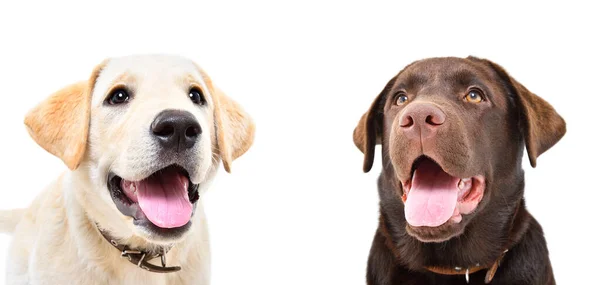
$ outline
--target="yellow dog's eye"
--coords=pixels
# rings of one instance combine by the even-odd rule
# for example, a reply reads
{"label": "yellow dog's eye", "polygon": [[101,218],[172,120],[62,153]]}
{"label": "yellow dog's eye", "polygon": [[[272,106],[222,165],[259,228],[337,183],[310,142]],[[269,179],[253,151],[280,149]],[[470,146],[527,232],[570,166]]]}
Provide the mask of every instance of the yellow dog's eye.
{"label": "yellow dog's eye", "polygon": [[400,93],[397,97],[396,101],[396,105],[401,105],[405,104],[408,100],[408,97],[404,94]]}
{"label": "yellow dog's eye", "polygon": [[190,91],[188,96],[193,103],[200,105],[204,105],[206,102],[206,101],[202,92],[199,88],[193,87]]}
{"label": "yellow dog's eye", "polygon": [[111,93],[107,100],[108,104],[113,105],[121,104],[125,103],[129,101],[130,97],[128,93],[125,89],[121,88],[120,88],[111,92]]}
{"label": "yellow dog's eye", "polygon": [[482,92],[478,90],[474,89],[471,89],[467,94],[464,99],[468,102],[473,103],[479,103],[483,101],[484,99]]}

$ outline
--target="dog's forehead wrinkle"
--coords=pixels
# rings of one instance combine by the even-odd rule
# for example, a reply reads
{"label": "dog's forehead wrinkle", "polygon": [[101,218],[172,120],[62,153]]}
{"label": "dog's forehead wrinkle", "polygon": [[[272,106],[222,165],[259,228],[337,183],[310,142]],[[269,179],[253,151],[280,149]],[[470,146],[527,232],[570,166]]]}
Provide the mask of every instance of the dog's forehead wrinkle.
{"label": "dog's forehead wrinkle", "polygon": [[396,81],[396,85],[395,89],[405,89],[412,90],[417,89],[421,86],[426,85],[431,78],[425,74],[420,73],[416,72],[403,72]]}
{"label": "dog's forehead wrinkle", "polygon": [[413,89],[413,92],[421,93],[425,89],[441,89],[446,92],[451,89],[454,89],[456,85],[460,85],[467,86],[473,83],[474,79],[477,77],[475,72],[469,70],[467,66],[463,64],[458,66],[444,62],[440,64],[438,61],[430,62],[426,61],[419,62],[412,66],[401,74],[397,83],[397,88],[403,88]]}
{"label": "dog's forehead wrinkle", "polygon": [[467,87],[475,83],[479,83],[478,79],[479,75],[468,69],[459,68],[448,72],[444,73],[444,84],[454,85],[458,87]]}

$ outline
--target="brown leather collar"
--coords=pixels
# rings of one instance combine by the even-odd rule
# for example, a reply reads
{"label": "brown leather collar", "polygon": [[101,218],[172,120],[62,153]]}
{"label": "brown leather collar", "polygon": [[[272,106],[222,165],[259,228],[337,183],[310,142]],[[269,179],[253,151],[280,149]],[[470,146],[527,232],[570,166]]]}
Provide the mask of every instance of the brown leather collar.
{"label": "brown leather collar", "polygon": [[477,272],[484,269],[488,269],[484,280],[485,284],[489,284],[492,280],[498,268],[508,249],[506,249],[495,261],[491,266],[482,266],[478,264],[474,266],[466,268],[457,267],[453,268],[430,266],[424,267],[430,271],[438,274],[449,275],[463,275],[464,273],[467,283],[469,282],[469,274]]}
{"label": "brown leather collar", "polygon": [[484,280],[485,284],[489,284],[492,280],[502,260],[508,251],[514,244],[515,242],[519,240],[523,233],[524,228],[514,228],[514,222],[521,210],[523,201],[521,199],[517,204],[510,222],[509,233],[509,238],[504,250],[491,266],[482,266],[479,264],[467,268],[457,267],[452,268],[432,266],[426,266],[425,269],[438,274],[449,275],[464,275],[468,284],[469,281],[469,274],[477,272],[484,269],[488,269]]}
{"label": "brown leather collar", "polygon": [[[181,270],[181,266],[166,267],[166,255],[170,248],[162,248],[159,252],[153,251],[145,251],[141,250],[131,249],[126,245],[120,244],[106,232],[97,227],[100,233],[110,244],[121,252],[121,257],[126,258],[130,262],[138,267],[151,272],[160,273],[169,273],[176,272]],[[162,266],[157,266],[147,262],[151,260],[160,257]]]}

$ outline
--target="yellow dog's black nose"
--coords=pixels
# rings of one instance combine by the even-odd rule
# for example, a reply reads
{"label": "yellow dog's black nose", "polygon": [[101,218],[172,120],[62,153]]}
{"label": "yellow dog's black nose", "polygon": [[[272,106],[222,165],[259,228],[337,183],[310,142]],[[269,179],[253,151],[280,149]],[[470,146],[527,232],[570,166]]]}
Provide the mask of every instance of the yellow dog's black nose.
{"label": "yellow dog's black nose", "polygon": [[202,130],[198,122],[190,112],[179,110],[164,110],[156,116],[151,125],[151,131],[157,140],[164,149],[179,151],[182,151],[193,147],[202,132]]}

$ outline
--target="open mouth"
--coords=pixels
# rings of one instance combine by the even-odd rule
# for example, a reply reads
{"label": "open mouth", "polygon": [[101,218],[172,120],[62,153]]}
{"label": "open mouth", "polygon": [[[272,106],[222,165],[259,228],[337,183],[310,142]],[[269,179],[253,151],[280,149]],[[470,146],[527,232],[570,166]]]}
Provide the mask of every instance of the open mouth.
{"label": "open mouth", "polygon": [[428,157],[422,156],[413,163],[412,178],[402,184],[404,189],[402,199],[405,204],[405,217],[408,224],[414,227],[438,227],[447,223],[459,224],[462,220],[462,215],[469,214],[475,210],[483,197],[485,185],[485,178],[481,175],[463,178],[453,176],[445,172],[440,165]]}
{"label": "open mouth", "polygon": [[145,179],[138,181],[128,181],[112,173],[109,175],[108,184],[112,199],[119,210],[123,214],[134,218],[134,224],[149,226],[148,220],[154,226],[160,229],[175,229],[184,227],[189,224],[194,211],[195,205],[199,198],[198,189],[200,184],[192,184],[190,180],[188,172],[183,168],[177,165],[172,165],[154,173]]}

